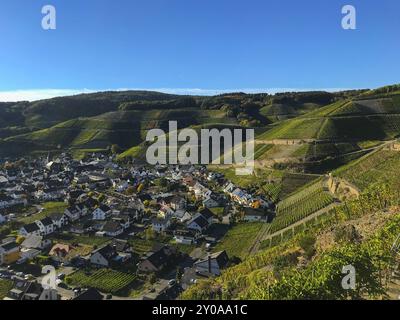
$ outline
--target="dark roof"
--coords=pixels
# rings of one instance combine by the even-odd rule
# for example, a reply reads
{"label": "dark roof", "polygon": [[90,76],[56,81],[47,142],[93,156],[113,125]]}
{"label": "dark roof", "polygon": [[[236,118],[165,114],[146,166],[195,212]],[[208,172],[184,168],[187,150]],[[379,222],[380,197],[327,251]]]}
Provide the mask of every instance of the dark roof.
{"label": "dark roof", "polygon": [[113,239],[112,243],[111,244],[116,250],[121,252],[126,250],[130,248],[129,244],[127,240],[119,239]]}
{"label": "dark roof", "polygon": [[41,220],[40,220],[43,225],[48,226],[53,224],[53,220],[49,217],[47,217],[45,218]]}
{"label": "dark roof", "polygon": [[106,213],[107,212],[111,210],[110,207],[104,204],[101,204],[99,208],[104,212]]}
{"label": "dark roof", "polygon": [[1,247],[5,250],[8,251],[14,249],[18,247],[18,245],[15,241],[11,241],[13,242],[9,242],[1,245],[0,246]]}
{"label": "dark roof", "polygon": [[103,300],[104,297],[103,296],[99,291],[94,288],[90,288],[85,291],[77,296],[72,300],[90,300],[88,301],[95,300]]}
{"label": "dark roof", "polygon": [[193,222],[194,222],[202,228],[207,227],[208,225],[208,221],[201,215],[198,216],[189,222],[189,224]]}
{"label": "dark roof", "polygon": [[212,254],[207,257],[202,259],[195,263],[196,264],[198,264],[206,262],[210,259],[216,261],[219,267],[219,268],[223,268],[228,264],[229,260],[228,256],[225,250],[223,251],[217,252]]}
{"label": "dark roof", "polygon": [[121,230],[122,228],[121,224],[115,221],[107,221],[104,226],[103,225],[102,231],[109,232],[113,233],[114,232]]}
{"label": "dark roof", "polygon": [[116,252],[114,248],[110,245],[106,245],[92,252],[92,255],[96,253],[100,253],[104,258],[109,259],[115,256],[116,254]]}
{"label": "dark roof", "polygon": [[207,219],[207,220],[213,217],[214,217],[214,215],[208,208],[204,208],[204,209],[200,211],[200,213],[203,217]]}
{"label": "dark roof", "polygon": [[157,268],[159,268],[163,266],[164,264],[168,262],[168,260],[169,256],[165,253],[164,248],[163,248],[155,252],[148,257],[147,260]]}
{"label": "dark roof", "polygon": [[28,233],[32,233],[41,229],[39,227],[36,223],[31,223],[29,224],[23,226],[23,227]]}

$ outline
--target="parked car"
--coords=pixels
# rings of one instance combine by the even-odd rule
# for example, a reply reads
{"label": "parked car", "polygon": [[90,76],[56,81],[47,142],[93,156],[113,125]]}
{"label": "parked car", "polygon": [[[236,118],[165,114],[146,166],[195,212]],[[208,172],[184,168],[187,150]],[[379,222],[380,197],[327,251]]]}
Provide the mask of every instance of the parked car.
{"label": "parked car", "polygon": [[174,279],[170,279],[172,280],[169,280],[168,284],[171,286],[172,286],[176,284],[176,280]]}

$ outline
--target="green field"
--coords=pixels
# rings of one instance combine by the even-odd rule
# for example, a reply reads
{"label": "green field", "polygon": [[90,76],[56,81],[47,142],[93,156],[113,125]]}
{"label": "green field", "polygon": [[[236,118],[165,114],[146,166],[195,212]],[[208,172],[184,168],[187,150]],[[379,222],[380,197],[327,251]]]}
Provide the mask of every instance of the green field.
{"label": "green field", "polygon": [[236,256],[240,258],[243,258],[247,256],[250,248],[252,246],[254,239],[264,224],[262,223],[239,223],[233,227],[227,232],[223,238],[217,245],[214,251],[226,250],[229,257]]}
{"label": "green field", "polygon": [[59,234],[51,236],[51,238],[54,242],[58,242],[66,244],[78,244],[90,246],[94,247],[94,246],[98,247],[103,245],[110,241],[110,239],[109,238],[90,236],[81,235],[77,235],[69,233],[61,233],[63,234]]}
{"label": "green field", "polygon": [[64,202],[47,202],[40,205],[43,207],[43,210],[39,213],[26,217],[19,219],[19,221],[25,224],[28,224],[34,222],[34,221],[43,219],[54,213],[62,213],[68,206],[69,205]]}
{"label": "green field", "polygon": [[0,300],[3,300],[11,289],[12,289],[13,286],[13,282],[9,280],[0,279]]}
{"label": "green field", "polygon": [[116,294],[132,285],[136,278],[134,274],[118,272],[110,269],[102,269],[92,272],[86,272],[81,270],[72,274],[67,277],[67,283],[77,286],[84,287],[91,287],[95,288],[104,293]]}

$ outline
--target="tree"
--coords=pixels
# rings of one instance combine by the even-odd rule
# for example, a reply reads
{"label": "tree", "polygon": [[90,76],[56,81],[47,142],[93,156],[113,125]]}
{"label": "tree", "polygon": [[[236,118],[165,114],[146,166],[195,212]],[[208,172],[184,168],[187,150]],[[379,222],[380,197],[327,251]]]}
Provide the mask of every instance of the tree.
{"label": "tree", "polygon": [[307,258],[311,258],[315,253],[315,246],[316,240],[315,236],[311,235],[305,235],[300,239],[299,244],[300,246],[304,251],[307,257]]}
{"label": "tree", "polygon": [[121,152],[121,149],[118,145],[114,144],[111,146],[111,153],[113,154],[117,154]]}

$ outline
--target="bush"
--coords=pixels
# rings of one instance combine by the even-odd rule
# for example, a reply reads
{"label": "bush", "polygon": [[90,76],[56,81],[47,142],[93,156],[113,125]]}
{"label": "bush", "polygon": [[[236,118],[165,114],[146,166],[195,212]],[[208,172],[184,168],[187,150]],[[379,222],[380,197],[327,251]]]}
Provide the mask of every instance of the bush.
{"label": "bush", "polygon": [[313,235],[305,235],[299,240],[299,244],[300,246],[304,251],[307,257],[310,258],[315,254],[315,249],[316,237]]}

